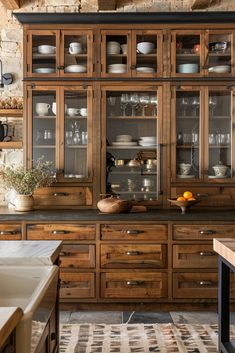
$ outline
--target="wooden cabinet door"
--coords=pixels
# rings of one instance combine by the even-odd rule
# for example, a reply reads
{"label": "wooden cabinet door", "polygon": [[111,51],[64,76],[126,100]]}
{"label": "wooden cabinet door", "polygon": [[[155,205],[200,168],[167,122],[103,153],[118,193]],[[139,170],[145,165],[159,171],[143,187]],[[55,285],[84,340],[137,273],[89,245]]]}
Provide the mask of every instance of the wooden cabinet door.
{"label": "wooden cabinet door", "polygon": [[60,254],[60,268],[78,268],[76,269],[85,268],[94,268],[95,266],[95,245],[77,244],[67,245],[69,244],[63,244],[63,246],[62,250]]}
{"label": "wooden cabinet door", "polygon": [[218,295],[218,289],[217,285],[218,277],[217,273],[204,273],[173,273],[173,298],[212,298],[216,299]]}
{"label": "wooden cabinet door", "polygon": [[213,246],[211,245],[199,244],[195,245],[186,245],[173,245],[173,268],[181,268],[185,269],[192,268],[217,268],[218,264],[218,258],[217,254],[213,250]]}
{"label": "wooden cabinet door", "polygon": [[60,298],[63,299],[73,299],[88,298],[86,299],[94,298],[95,294],[95,277],[94,273],[82,273],[62,272],[61,270],[60,275],[60,281],[61,279],[60,286]]}

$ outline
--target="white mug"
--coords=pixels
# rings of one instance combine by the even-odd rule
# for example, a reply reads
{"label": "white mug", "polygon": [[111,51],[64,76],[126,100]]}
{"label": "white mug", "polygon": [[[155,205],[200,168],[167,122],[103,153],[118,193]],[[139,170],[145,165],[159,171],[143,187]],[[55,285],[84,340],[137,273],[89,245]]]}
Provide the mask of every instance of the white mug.
{"label": "white mug", "polygon": [[73,116],[79,114],[79,109],[73,108],[69,108],[67,109],[67,113],[69,116]]}
{"label": "white mug", "polygon": [[48,111],[50,107],[50,104],[46,103],[36,103],[36,113],[39,115],[44,116],[48,114]]}
{"label": "white mug", "polygon": [[56,114],[56,102],[53,102],[52,105],[52,111],[55,116]]}
{"label": "white mug", "polygon": [[87,116],[87,108],[81,108],[80,111],[80,115],[83,116]]}
{"label": "white mug", "polygon": [[78,54],[82,53],[82,48],[81,43],[77,42],[72,42],[74,43],[70,43],[69,48],[69,53],[72,54]]}

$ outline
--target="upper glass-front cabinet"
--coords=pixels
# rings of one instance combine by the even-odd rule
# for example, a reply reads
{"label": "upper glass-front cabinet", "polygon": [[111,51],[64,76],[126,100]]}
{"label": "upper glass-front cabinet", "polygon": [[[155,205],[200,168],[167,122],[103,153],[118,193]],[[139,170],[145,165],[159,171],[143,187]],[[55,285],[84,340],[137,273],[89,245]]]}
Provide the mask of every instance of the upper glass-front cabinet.
{"label": "upper glass-front cabinet", "polygon": [[73,87],[47,87],[43,86],[32,90],[30,88],[28,92],[29,97],[28,114],[33,117],[28,125],[28,136],[32,136],[29,140],[27,148],[28,163],[29,167],[33,163],[40,157],[44,156],[44,160],[52,162],[56,175],[58,181],[68,181],[72,182],[85,181],[92,181],[92,125],[91,121],[92,113],[92,103],[91,105],[92,92],[92,88],[85,89],[79,86]]}
{"label": "upper glass-front cabinet", "polygon": [[129,87],[124,90],[120,87],[106,87],[103,91],[102,109],[103,113],[103,127],[106,132],[102,138],[103,153],[103,164],[104,170],[102,184],[102,192],[120,195],[121,198],[137,201],[148,202],[159,202],[159,197],[161,189],[160,184],[161,172],[160,174],[161,154],[161,119],[162,111],[161,100],[162,92],[161,87],[145,87]]}
{"label": "upper glass-front cabinet", "polygon": [[129,76],[138,77],[154,77],[162,75],[162,31],[142,30],[123,31],[113,30],[108,30],[106,31],[102,31],[101,62],[101,75],[107,77],[125,77]]}
{"label": "upper glass-front cabinet", "polygon": [[234,98],[233,94],[234,90],[219,86],[211,88],[205,87],[191,87],[184,86],[179,89],[175,89],[173,95],[174,102],[172,106],[173,111],[171,115],[176,117],[173,119],[172,140],[172,164],[173,168],[172,173],[173,180],[188,182],[199,181],[222,182],[224,183],[234,181],[234,168],[235,158],[233,153],[234,129],[234,119],[233,114]]}
{"label": "upper glass-front cabinet", "polygon": [[49,77],[62,76],[69,77],[73,76],[77,77],[92,76],[94,68],[93,47],[93,34],[91,30],[70,31],[48,30],[31,30],[27,32],[28,45],[26,49],[28,53],[28,61],[24,71],[27,76],[39,77]]}

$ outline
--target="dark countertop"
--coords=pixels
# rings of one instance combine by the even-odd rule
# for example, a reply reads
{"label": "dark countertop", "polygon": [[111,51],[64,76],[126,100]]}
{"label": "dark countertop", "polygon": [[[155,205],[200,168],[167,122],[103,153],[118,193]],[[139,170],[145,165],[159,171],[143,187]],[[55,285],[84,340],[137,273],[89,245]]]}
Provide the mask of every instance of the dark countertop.
{"label": "dark countertop", "polygon": [[44,210],[37,210],[30,212],[18,212],[4,207],[0,207],[0,221],[28,221],[26,222],[34,221],[38,222],[43,221],[60,221],[64,222],[83,221],[97,222],[114,221],[132,221],[136,223],[144,221],[154,221],[158,222],[171,221],[220,221],[235,222],[235,209],[225,210],[194,209],[190,209],[186,214],[182,215],[180,209],[170,210],[152,210],[142,213],[114,214],[102,214],[97,210]]}

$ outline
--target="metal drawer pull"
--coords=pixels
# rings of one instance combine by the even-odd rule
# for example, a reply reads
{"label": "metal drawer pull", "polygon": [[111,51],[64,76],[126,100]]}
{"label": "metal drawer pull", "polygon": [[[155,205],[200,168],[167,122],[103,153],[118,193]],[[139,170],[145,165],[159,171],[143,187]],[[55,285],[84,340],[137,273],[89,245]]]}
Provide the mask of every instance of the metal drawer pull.
{"label": "metal drawer pull", "polygon": [[141,230],[127,230],[126,233],[130,235],[134,235],[139,234],[144,232]]}
{"label": "metal drawer pull", "polygon": [[144,282],[142,281],[128,281],[126,282],[127,286],[140,286],[144,284]]}
{"label": "metal drawer pull", "polygon": [[69,232],[70,231],[62,230],[55,230],[51,231],[51,234],[55,235],[68,234]]}
{"label": "metal drawer pull", "polygon": [[198,281],[197,284],[201,286],[212,286],[213,284],[213,282],[211,281]]}
{"label": "metal drawer pull", "polygon": [[127,250],[126,255],[135,256],[143,254],[142,252],[138,251],[128,251]]}
{"label": "metal drawer pull", "polygon": [[53,193],[53,196],[57,197],[58,196],[68,196],[69,194],[70,193],[59,192],[55,192],[57,193]]}
{"label": "metal drawer pull", "polygon": [[0,235],[13,235],[17,233],[16,231],[0,231]]}
{"label": "metal drawer pull", "polygon": [[200,229],[199,234],[204,235],[209,235],[216,234],[216,231],[214,230],[201,230]]}
{"label": "metal drawer pull", "polygon": [[200,253],[199,251],[199,255],[202,256],[215,256],[215,253],[213,252],[208,251],[208,252],[201,251]]}

